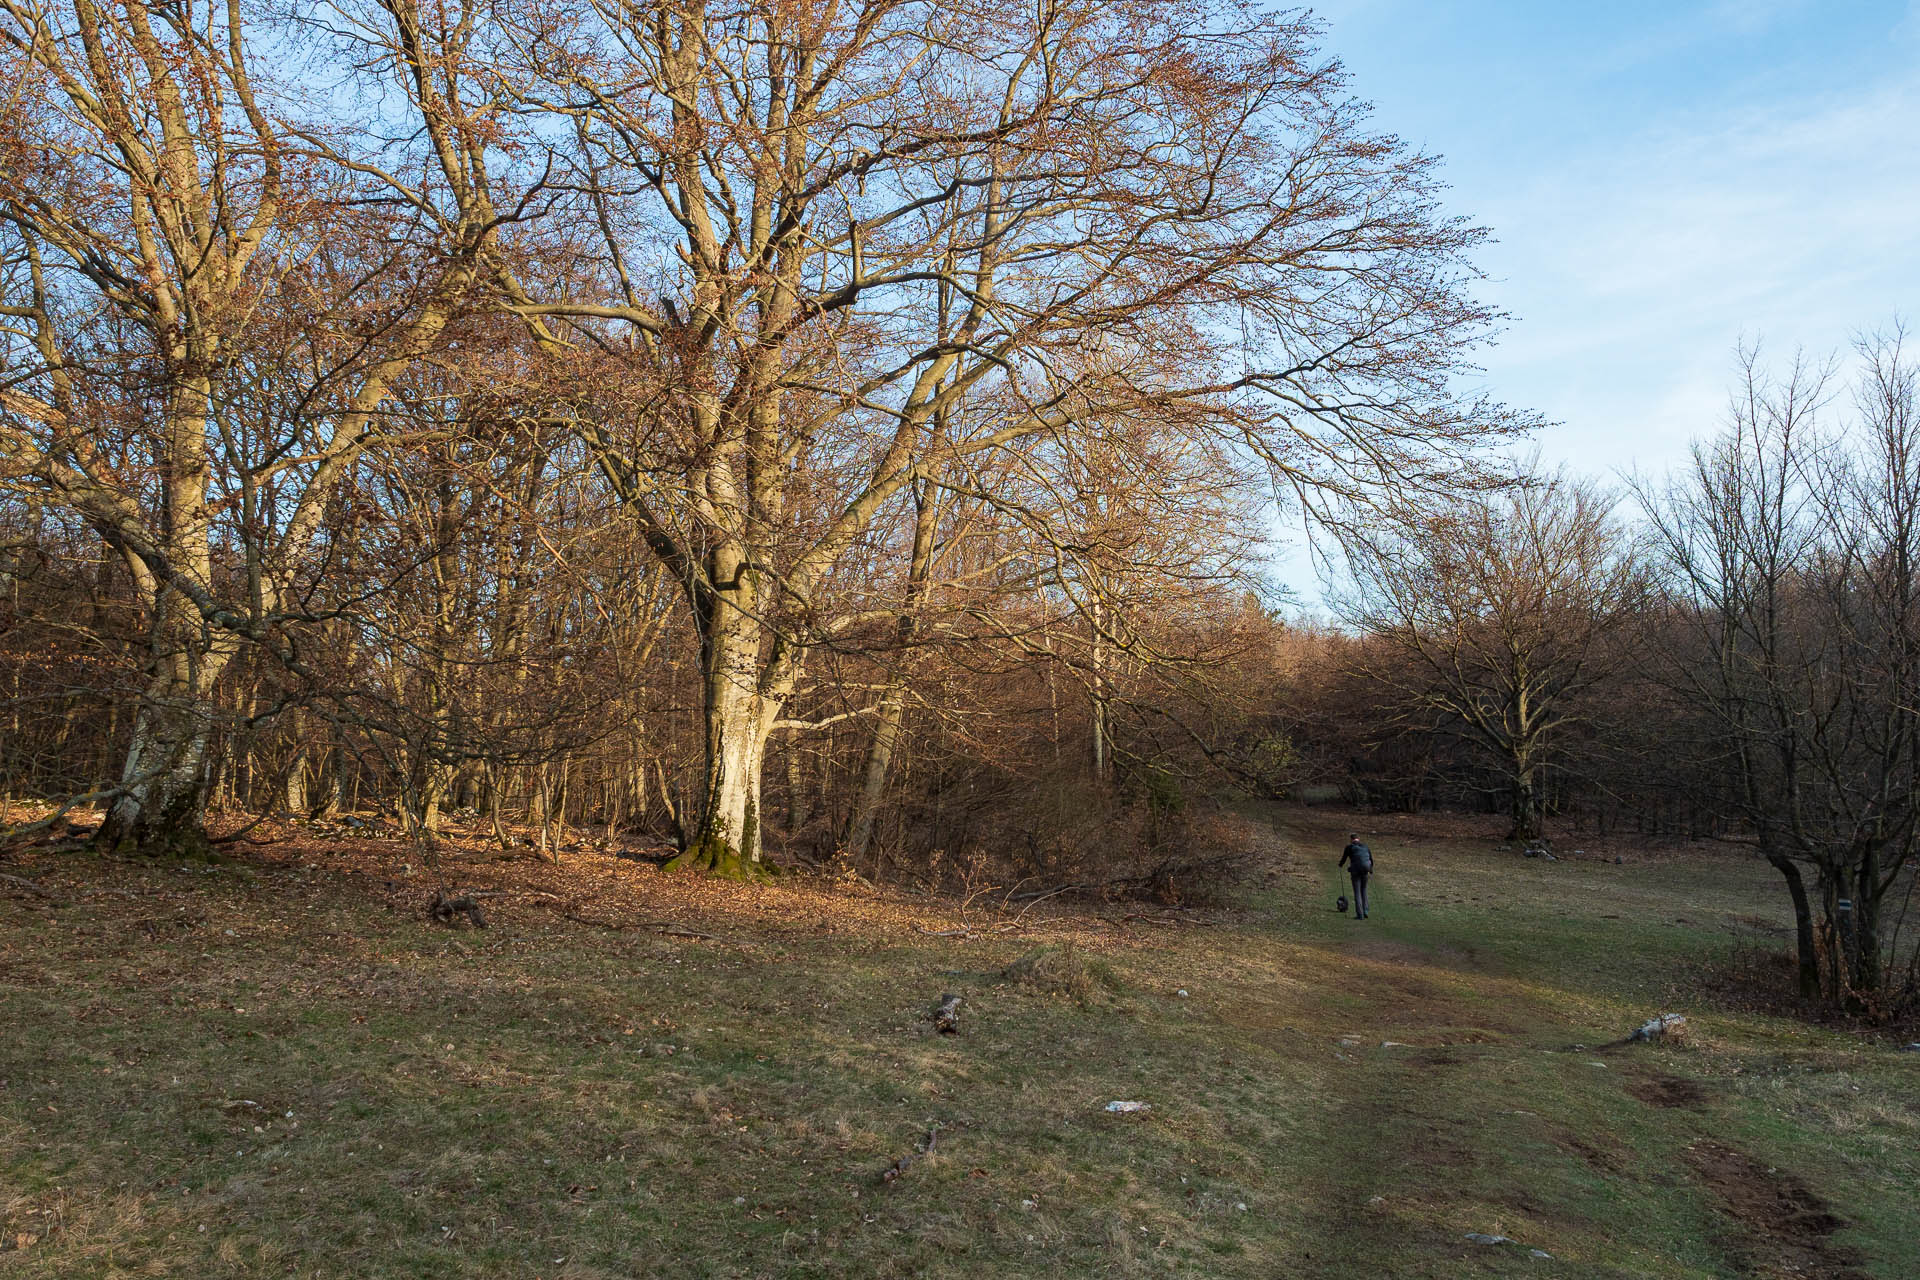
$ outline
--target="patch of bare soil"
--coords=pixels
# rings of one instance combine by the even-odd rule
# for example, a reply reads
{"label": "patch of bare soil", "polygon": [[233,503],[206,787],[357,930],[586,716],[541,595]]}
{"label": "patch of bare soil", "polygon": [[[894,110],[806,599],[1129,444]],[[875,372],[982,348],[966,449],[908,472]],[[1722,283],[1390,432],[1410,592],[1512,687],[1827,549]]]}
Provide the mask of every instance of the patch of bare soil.
{"label": "patch of bare soil", "polygon": [[1707,1092],[1696,1082],[1678,1077],[1658,1074],[1627,1078],[1626,1088],[1635,1097],[1651,1106],[1666,1109],[1699,1110],[1704,1108],[1709,1100]]}
{"label": "patch of bare soil", "polygon": [[1430,1068],[1454,1066],[1461,1065],[1463,1059],[1448,1046],[1434,1046],[1417,1050],[1412,1057],[1412,1061],[1423,1067]]}
{"label": "patch of bare soil", "polygon": [[1331,1132],[1336,1135],[1365,1135],[1385,1131],[1410,1135],[1407,1141],[1393,1149],[1389,1163],[1403,1174],[1418,1171],[1451,1171],[1471,1167],[1475,1160],[1471,1135],[1463,1131],[1463,1125],[1432,1116],[1414,1107],[1385,1102],[1375,1097],[1359,1097],[1341,1104]]}
{"label": "patch of bare soil", "polygon": [[1848,1224],[1793,1173],[1763,1165],[1741,1151],[1706,1138],[1691,1144],[1683,1154],[1699,1180],[1713,1192],[1725,1213],[1743,1229],[1740,1237],[1730,1242],[1730,1252],[1744,1274],[1787,1280],[1870,1280],[1859,1267],[1863,1259],[1853,1247],[1835,1243],[1831,1238]]}
{"label": "patch of bare soil", "polygon": [[1630,1164],[1630,1152],[1614,1135],[1598,1130],[1584,1134],[1563,1129],[1552,1134],[1552,1141],[1562,1149],[1578,1156],[1598,1173],[1612,1176],[1620,1173]]}
{"label": "patch of bare soil", "polygon": [[[1345,953],[1359,959],[1410,970],[1443,969],[1466,973],[1488,973],[1492,968],[1482,960],[1473,946],[1457,946],[1441,943],[1422,946],[1396,940],[1379,938],[1356,938],[1346,942]],[[1389,981],[1394,970],[1389,969],[1383,974]]]}
{"label": "patch of bare soil", "polygon": [[1423,966],[1433,962],[1434,958],[1429,952],[1414,944],[1391,939],[1368,938],[1352,940],[1345,949],[1349,954],[1362,959],[1384,963]]}

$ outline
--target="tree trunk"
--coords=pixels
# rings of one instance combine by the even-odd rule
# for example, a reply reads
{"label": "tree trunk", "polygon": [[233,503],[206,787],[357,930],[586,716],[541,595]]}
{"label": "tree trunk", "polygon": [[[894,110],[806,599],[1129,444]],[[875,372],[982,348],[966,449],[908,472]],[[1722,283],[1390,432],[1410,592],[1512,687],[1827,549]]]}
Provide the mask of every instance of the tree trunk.
{"label": "tree trunk", "polygon": [[761,782],[765,750],[780,703],[762,693],[760,621],[745,610],[726,600],[715,607],[703,643],[706,776],[702,814],[695,837],[685,850],[667,864],[667,870],[694,869],[729,878],[760,880],[770,875],[762,856],[760,813]]}
{"label": "tree trunk", "polygon": [[1800,868],[1784,855],[1768,852],[1767,859],[1782,875],[1786,882],[1792,902],[1796,921],[1796,947],[1799,993],[1802,999],[1816,999],[1820,993],[1819,964],[1811,905]]}
{"label": "tree trunk", "polygon": [[431,836],[438,833],[440,825],[440,812],[451,778],[451,771],[448,766],[427,756],[424,745],[416,744],[414,748],[417,754],[402,778],[398,803],[403,829],[410,836]]}
{"label": "tree trunk", "polygon": [[440,812],[445,793],[445,778],[443,768],[431,765],[427,771],[420,790],[420,806],[419,823],[421,831],[429,835],[438,833],[440,826]]}
{"label": "tree trunk", "polygon": [[1112,782],[1110,711],[1105,670],[1107,654],[1103,630],[1103,611],[1096,600],[1090,605],[1088,614],[1089,636],[1089,688],[1091,732],[1090,764],[1094,783],[1102,789]]}
{"label": "tree trunk", "polygon": [[214,709],[182,662],[169,661],[151,684],[137,716],[122,775],[123,793],[111,806],[95,839],[100,847],[115,852],[139,852],[155,856],[204,857],[212,851],[205,825],[209,783],[207,754]]}
{"label": "tree trunk", "polygon": [[1098,786],[1105,787],[1111,782],[1110,736],[1108,705],[1102,692],[1099,647],[1097,641],[1094,647],[1093,690],[1091,694],[1091,767],[1093,779]]}
{"label": "tree trunk", "polygon": [[880,704],[859,790],[856,795],[845,843],[845,852],[850,860],[864,857],[869,847],[900,729],[904,707],[904,675],[897,673],[890,678]]}
{"label": "tree trunk", "polygon": [[788,812],[788,834],[791,838],[804,827],[811,816],[811,802],[798,744],[790,740],[785,759]]}
{"label": "tree trunk", "polygon": [[198,614],[178,593],[162,587],[155,592],[149,683],[136,712],[133,732],[121,775],[122,794],[112,804],[95,838],[98,847],[115,852],[140,852],[155,856],[206,857],[212,850],[204,823],[210,790],[209,749],[215,717],[213,687],[235,651],[235,642],[225,637],[208,638]]}
{"label": "tree trunk", "polygon": [[925,595],[933,554],[940,508],[925,486],[914,490],[916,515],[907,582],[897,626],[897,642],[900,649],[878,707],[876,727],[870,743],[861,783],[848,824],[845,849],[850,859],[863,858],[869,846],[903,718],[905,699],[907,649],[918,627],[917,611]]}
{"label": "tree trunk", "polygon": [[444,825],[444,813],[450,806],[457,778],[456,766],[439,760],[432,760],[428,765],[422,811],[422,822],[427,832],[437,834]]}
{"label": "tree trunk", "polygon": [[205,807],[225,810],[232,807],[228,801],[231,774],[232,756],[224,750],[214,750],[209,754],[203,745],[202,752],[208,756],[210,776],[203,789],[206,795]]}
{"label": "tree trunk", "polygon": [[690,845],[682,815],[683,804],[676,796],[676,788],[670,785],[664,761],[654,761],[654,770],[660,797],[668,822],[669,833],[676,847],[684,852]]}
{"label": "tree trunk", "polygon": [[1535,769],[1520,764],[1515,770],[1512,792],[1511,811],[1512,825],[1507,840],[1535,840],[1542,834],[1540,803]]}
{"label": "tree trunk", "polygon": [[[543,818],[543,839],[551,845],[556,863],[561,845],[566,842],[572,773],[570,757],[563,756],[557,765],[558,775],[557,784],[548,790]],[[544,835],[550,829],[551,837]]]}
{"label": "tree trunk", "polygon": [[285,776],[282,803],[289,812],[296,815],[304,814],[308,808],[310,775],[309,755],[306,743],[304,719],[297,707],[286,713],[285,721],[292,743],[292,754]]}
{"label": "tree trunk", "polygon": [[1853,991],[1864,994],[1876,991],[1881,987],[1880,925],[1882,898],[1880,890],[1881,866],[1878,848],[1870,842],[1860,858],[1855,879],[1852,916],[1853,920],[1850,981]]}
{"label": "tree trunk", "polygon": [[314,818],[332,818],[340,813],[345,803],[345,781],[349,763],[346,738],[336,719],[333,725],[326,780],[318,798],[310,812]]}
{"label": "tree trunk", "polygon": [[305,747],[298,747],[287,772],[284,793],[284,806],[290,813],[301,814],[308,810],[308,762]]}

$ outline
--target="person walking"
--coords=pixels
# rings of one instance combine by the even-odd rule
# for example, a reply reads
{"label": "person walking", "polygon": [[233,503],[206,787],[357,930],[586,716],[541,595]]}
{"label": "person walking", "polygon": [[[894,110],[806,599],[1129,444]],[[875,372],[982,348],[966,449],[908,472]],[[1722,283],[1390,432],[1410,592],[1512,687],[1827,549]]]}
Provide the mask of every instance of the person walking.
{"label": "person walking", "polygon": [[1368,883],[1373,866],[1373,859],[1369,847],[1361,841],[1357,833],[1350,833],[1350,838],[1337,865],[1348,867],[1353,891],[1353,902],[1356,920],[1367,918],[1369,913],[1368,902]]}

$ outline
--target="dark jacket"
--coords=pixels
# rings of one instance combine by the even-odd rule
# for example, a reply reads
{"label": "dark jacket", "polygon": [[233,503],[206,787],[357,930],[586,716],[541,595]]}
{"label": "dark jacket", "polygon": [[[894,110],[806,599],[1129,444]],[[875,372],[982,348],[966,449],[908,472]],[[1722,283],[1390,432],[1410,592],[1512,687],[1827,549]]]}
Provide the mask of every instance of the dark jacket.
{"label": "dark jacket", "polygon": [[1362,875],[1368,874],[1372,871],[1373,862],[1370,850],[1364,843],[1354,841],[1345,847],[1338,864],[1343,866],[1351,864],[1352,873]]}

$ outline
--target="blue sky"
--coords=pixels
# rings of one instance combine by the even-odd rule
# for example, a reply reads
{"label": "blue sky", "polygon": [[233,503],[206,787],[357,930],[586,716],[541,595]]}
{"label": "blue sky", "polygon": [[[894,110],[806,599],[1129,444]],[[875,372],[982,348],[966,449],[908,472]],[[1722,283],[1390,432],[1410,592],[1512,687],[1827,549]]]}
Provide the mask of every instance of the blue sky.
{"label": "blue sky", "polygon": [[[1479,257],[1492,278],[1484,293],[1514,317],[1504,337],[1484,358],[1489,389],[1508,403],[1537,410],[1555,423],[1538,438],[1543,461],[1603,476],[1626,470],[1662,472],[1721,420],[1737,342],[1758,339],[1774,356],[1842,350],[1853,333],[1903,316],[1920,326],[1920,0],[1569,3],[1562,0],[1331,0],[1314,8],[1327,27],[1326,49],[1349,67],[1353,93],[1375,104],[1375,125],[1443,157],[1452,210],[1491,227],[1498,241]],[[1303,589],[1297,557],[1281,574]]]}

